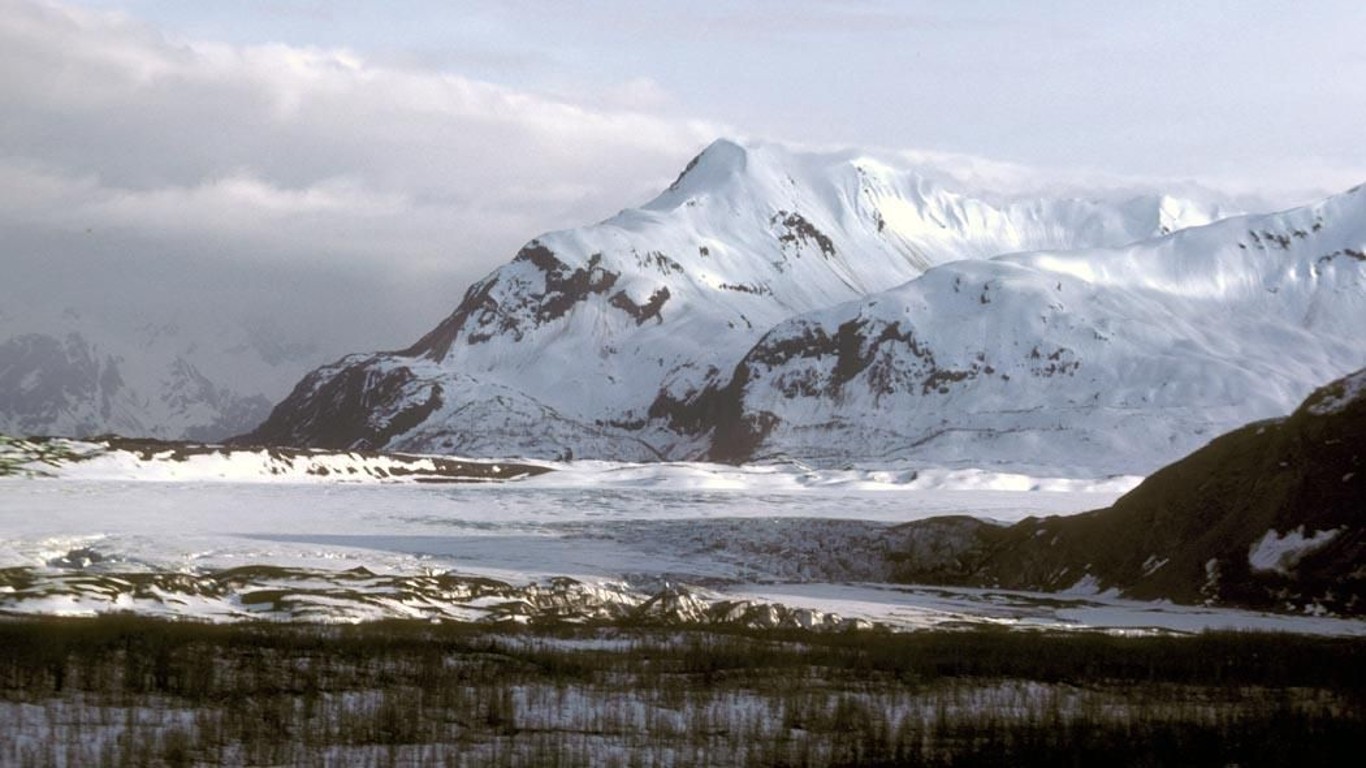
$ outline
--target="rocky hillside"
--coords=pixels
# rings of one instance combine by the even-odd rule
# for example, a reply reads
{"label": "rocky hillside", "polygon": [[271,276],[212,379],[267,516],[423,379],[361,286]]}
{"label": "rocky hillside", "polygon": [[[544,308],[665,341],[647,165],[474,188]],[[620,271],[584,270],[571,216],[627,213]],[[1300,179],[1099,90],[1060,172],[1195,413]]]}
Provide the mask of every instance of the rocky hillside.
{"label": "rocky hillside", "polygon": [[1213,440],[1207,446],[1156,473],[1109,508],[1070,517],[1030,519],[1005,529],[965,518],[931,520],[902,528],[927,543],[922,551],[906,551],[899,579],[917,582],[960,584],[1034,590],[1116,590],[1125,597],[1233,605],[1278,610],[1366,615],[1366,369],[1316,390],[1290,417],[1254,423]]}

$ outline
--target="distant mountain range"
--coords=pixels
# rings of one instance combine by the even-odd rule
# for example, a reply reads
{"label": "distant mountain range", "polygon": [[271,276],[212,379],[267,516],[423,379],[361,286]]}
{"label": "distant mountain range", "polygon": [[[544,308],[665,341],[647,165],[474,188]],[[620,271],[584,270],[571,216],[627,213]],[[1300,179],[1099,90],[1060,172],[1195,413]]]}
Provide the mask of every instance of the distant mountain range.
{"label": "distant mountain range", "polygon": [[285,341],[274,328],[238,326],[211,317],[173,316],[132,306],[114,316],[97,310],[48,307],[44,313],[0,314],[0,434],[86,436],[110,433],[143,437],[216,441],[254,428],[269,414],[273,401],[285,392],[301,370],[321,362],[315,345]]}
{"label": "distant mountain range", "polygon": [[860,153],[804,154],[771,145],[719,141],[703,151],[657,199],[598,224],[541,236],[470,290],[448,318],[406,350],[349,356],[311,372],[244,442],[501,456],[752,461],[784,455],[825,464],[898,461],[949,466],[985,466],[1063,476],[1146,473],[1245,422],[1285,413],[1318,384],[1366,364],[1366,192],[1356,190],[1283,214],[1234,216],[1214,205],[1162,196],[1099,200],[1022,198],[951,190],[896,164]]}

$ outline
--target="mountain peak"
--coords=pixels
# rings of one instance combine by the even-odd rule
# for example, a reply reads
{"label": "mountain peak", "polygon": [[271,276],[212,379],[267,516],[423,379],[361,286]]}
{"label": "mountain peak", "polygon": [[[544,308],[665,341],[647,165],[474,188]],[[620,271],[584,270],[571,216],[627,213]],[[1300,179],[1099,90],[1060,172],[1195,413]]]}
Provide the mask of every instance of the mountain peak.
{"label": "mountain peak", "polygon": [[680,196],[685,197],[717,186],[732,177],[743,173],[748,165],[749,151],[737,142],[723,138],[714,141],[691,160],[677,178],[659,198],[647,207],[656,208],[672,207]]}
{"label": "mountain peak", "polygon": [[1303,221],[1233,220],[1184,237],[1159,237],[1220,216],[1217,207],[1156,195],[1122,199],[978,194],[919,172],[909,160],[850,150],[808,153],[777,144],[720,139],[699,154],[671,187],[650,203],[597,224],[540,235],[507,264],[475,284],[445,322],[407,351],[352,357],[311,374],[253,437],[256,441],[341,447],[358,445],[480,455],[567,456],[620,459],[753,457],[769,451],[837,461],[877,458],[1026,465],[1086,474],[1155,467],[1209,429],[1281,412],[1362,348],[1357,334],[1362,215],[1305,214]]}

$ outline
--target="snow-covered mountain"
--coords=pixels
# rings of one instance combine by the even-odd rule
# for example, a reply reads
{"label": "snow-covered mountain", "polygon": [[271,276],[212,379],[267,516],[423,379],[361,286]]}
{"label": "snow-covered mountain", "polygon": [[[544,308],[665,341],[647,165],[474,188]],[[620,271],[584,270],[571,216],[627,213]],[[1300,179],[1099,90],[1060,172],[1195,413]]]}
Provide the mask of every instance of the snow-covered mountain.
{"label": "snow-covered mountain", "polygon": [[[452,315],[411,347],[398,352],[350,356],[308,375],[248,440],[282,444],[443,451],[472,455],[587,456],[622,459],[680,458],[711,454],[718,424],[723,436],[738,399],[722,397],[740,361],[777,324],[896,288],[938,266],[1027,250],[1063,251],[1115,247],[1218,219],[1225,213],[1216,206],[1162,196],[1109,200],[1015,198],[952,191],[911,170],[859,153],[802,154],[776,146],[717,141],[692,162],[673,185],[653,201],[596,225],[544,235],[525,246],[513,261],[472,286]],[[841,456],[885,455],[884,445],[842,445]],[[716,454],[739,457],[723,444]]]}
{"label": "snow-covered mountain", "polygon": [[1092,471],[1146,473],[1245,422],[1285,413],[1320,382],[1366,364],[1366,192],[1360,188],[1313,205],[1279,214],[1239,217],[1114,249],[1053,250],[946,264],[894,289],[782,323],[766,335],[718,388],[674,408],[685,416],[698,409],[727,415],[712,430],[714,451],[728,458],[780,452],[816,459],[868,458],[921,460],[942,465],[1008,465],[1026,472],[1084,466]]}
{"label": "snow-covered mountain", "polygon": [[222,322],[219,318],[181,316],[129,307],[121,313],[85,308],[25,307],[22,313],[7,305],[0,314],[0,432],[18,435],[33,434],[83,436],[109,433],[171,439],[219,440],[254,427],[269,413],[272,401],[286,391],[298,372],[320,362],[316,348],[308,343],[285,341],[276,329],[261,325],[250,327]]}

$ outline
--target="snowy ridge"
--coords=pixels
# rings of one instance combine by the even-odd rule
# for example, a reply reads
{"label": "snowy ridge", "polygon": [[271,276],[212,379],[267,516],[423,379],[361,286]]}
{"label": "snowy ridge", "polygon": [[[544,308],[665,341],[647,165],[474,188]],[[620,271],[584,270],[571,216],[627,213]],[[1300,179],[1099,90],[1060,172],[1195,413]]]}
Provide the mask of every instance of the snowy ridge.
{"label": "snowy ridge", "polygon": [[713,490],[732,490],[754,492],[791,492],[803,490],[898,491],[971,491],[1122,494],[1134,487],[1143,479],[1137,476],[1116,476],[1094,479],[1041,477],[973,469],[935,469],[913,468],[849,469],[817,468],[792,462],[764,465],[729,465],[694,462],[627,463],[594,461],[545,462],[557,472],[540,476],[529,482],[538,487],[601,489],[632,488],[682,491]]}
{"label": "snowy ridge", "polygon": [[465,461],[448,457],[366,452],[335,452],[317,449],[250,448],[114,438],[96,442],[54,439],[39,443],[9,439],[0,443],[0,468],[22,477],[58,477],[67,479],[157,481],[327,483],[400,483],[489,482],[525,479],[551,470],[547,465],[492,461]]}
{"label": "snowy ridge", "polygon": [[860,301],[805,315],[776,326],[737,366],[734,378],[715,393],[737,427],[716,432],[729,456],[749,456],[777,452],[827,461],[853,455],[913,459],[939,465],[1009,466],[1037,474],[1080,468],[1102,473],[1151,471],[1213,437],[1249,421],[1286,414],[1318,384],[1360,367],[1366,354],[1366,194],[1357,191],[1281,214],[1239,217],[1114,249],[1032,253],[943,265],[906,284]]}
{"label": "snowy ridge", "polygon": [[[86,565],[67,570],[12,569],[0,575],[0,615],[90,616],[119,613],[221,622],[251,621],[354,622],[402,619],[524,624],[625,622],[634,625],[719,626],[817,631],[961,629],[970,626],[1155,634],[1237,629],[1357,637],[1366,635],[1365,623],[1343,619],[1292,617],[1225,609],[1193,608],[1089,596],[1043,596],[1005,590],[922,589],[880,585],[782,584],[728,593],[672,586],[644,592],[619,583],[592,583],[566,578],[520,584],[450,573],[378,574],[361,567],[343,571],[251,566],[209,573],[123,571]],[[888,600],[900,605],[889,612]]]}
{"label": "snowy ridge", "polygon": [[891,162],[860,153],[801,154],[773,145],[718,141],[701,154],[659,198],[596,225],[542,235],[523,248],[513,261],[474,285],[450,317],[406,351],[352,356],[310,374],[249,440],[279,444],[403,449],[481,455],[573,456],[629,460],[694,458],[712,451],[706,429],[679,423],[698,420],[689,405],[700,393],[723,386],[736,365],[767,331],[791,317],[891,289],[937,265],[1023,250],[1113,247],[1221,218],[1226,212],[1215,206],[1161,196],[1123,200],[1009,199],[951,191]]}
{"label": "snowy ridge", "polygon": [[0,465],[19,475],[90,481],[108,480],[258,483],[392,483],[519,480],[539,489],[564,490],[645,489],[682,492],[738,491],[756,493],[819,491],[965,491],[1112,494],[1129,491],[1143,479],[1135,475],[1085,479],[1042,477],[968,469],[885,468],[881,469],[822,469],[795,462],[740,466],[697,462],[630,463],[598,461],[556,461],[477,460],[443,456],[306,449],[253,448],[119,439],[94,442],[55,438],[41,443],[7,438],[0,442]]}
{"label": "snowy ridge", "polygon": [[566,578],[516,585],[485,578],[443,573],[412,575],[375,574],[362,567],[340,572],[257,566],[200,574],[112,571],[28,572],[18,587],[0,583],[0,613],[88,616],[127,610],[146,615],[221,621],[267,620],[349,622],[400,619],[526,623],[556,621],[571,623],[618,621],[825,630],[867,629],[874,623],[863,618],[845,619],[836,614],[756,600],[732,600],[675,588],[646,593],[613,583],[588,583]]}

